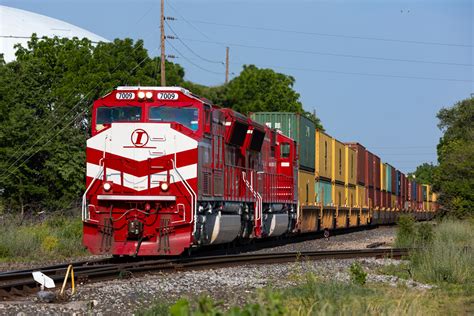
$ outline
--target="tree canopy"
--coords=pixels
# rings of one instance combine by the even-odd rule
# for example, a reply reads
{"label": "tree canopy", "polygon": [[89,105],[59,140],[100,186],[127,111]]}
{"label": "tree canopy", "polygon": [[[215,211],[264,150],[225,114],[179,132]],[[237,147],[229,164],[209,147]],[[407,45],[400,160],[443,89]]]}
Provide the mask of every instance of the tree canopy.
{"label": "tree canopy", "polygon": [[434,174],[434,189],[440,193],[439,201],[444,207],[445,212],[460,218],[474,216],[474,98],[470,98],[457,103],[453,107],[441,109],[437,116],[439,120],[438,126],[444,133],[440,140],[437,148],[439,165]]}
{"label": "tree canopy", "polygon": [[436,168],[436,166],[432,164],[427,163],[423,163],[423,164],[417,167],[414,173],[409,173],[408,176],[414,176],[414,178],[417,183],[424,184],[433,184],[434,182],[434,175]]}
{"label": "tree canopy", "polygon": [[[85,143],[89,135],[90,107],[93,101],[120,85],[159,86],[160,58],[150,57],[141,40],[117,39],[112,42],[93,44],[88,39],[42,38],[33,35],[27,47],[17,46],[16,61],[6,63],[0,57],[0,210],[52,210],[68,208],[74,202],[79,201],[84,188],[85,176]],[[266,69],[259,69],[254,66],[245,66],[241,74],[226,85],[210,87],[186,81],[184,68],[179,65],[166,61],[167,84],[171,86],[183,86],[221,106],[231,107],[244,113],[260,111],[290,111],[304,113],[298,94],[293,90],[294,78]]]}

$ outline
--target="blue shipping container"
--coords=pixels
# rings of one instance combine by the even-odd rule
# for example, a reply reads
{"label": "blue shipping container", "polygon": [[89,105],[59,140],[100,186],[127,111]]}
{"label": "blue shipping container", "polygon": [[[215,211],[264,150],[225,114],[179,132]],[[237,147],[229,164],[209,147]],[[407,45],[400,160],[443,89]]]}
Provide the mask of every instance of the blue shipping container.
{"label": "blue shipping container", "polygon": [[399,196],[401,195],[401,173],[402,172],[398,171],[396,173],[397,178],[396,179],[396,195]]}
{"label": "blue shipping container", "polygon": [[315,182],[316,203],[321,203],[324,205],[331,205],[332,203],[332,186],[331,182],[323,181],[324,180],[319,180]]}
{"label": "blue shipping container", "polygon": [[386,164],[386,191],[388,192],[392,192],[392,167],[390,165]]}
{"label": "blue shipping container", "polygon": [[412,201],[417,201],[417,183],[415,181],[411,181],[411,191],[412,191],[411,193]]}

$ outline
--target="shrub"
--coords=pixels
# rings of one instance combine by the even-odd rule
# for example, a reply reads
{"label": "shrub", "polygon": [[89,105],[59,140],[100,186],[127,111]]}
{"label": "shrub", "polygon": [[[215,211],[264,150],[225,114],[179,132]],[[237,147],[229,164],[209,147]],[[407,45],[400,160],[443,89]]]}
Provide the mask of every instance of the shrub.
{"label": "shrub", "polygon": [[396,247],[402,248],[407,247],[412,247],[415,241],[415,221],[413,217],[409,215],[401,215],[398,220],[397,225],[398,223],[398,228],[395,243]]}
{"label": "shrub", "polygon": [[353,262],[349,269],[350,276],[352,283],[359,285],[363,285],[366,283],[367,275],[367,274],[363,269],[359,262]]}

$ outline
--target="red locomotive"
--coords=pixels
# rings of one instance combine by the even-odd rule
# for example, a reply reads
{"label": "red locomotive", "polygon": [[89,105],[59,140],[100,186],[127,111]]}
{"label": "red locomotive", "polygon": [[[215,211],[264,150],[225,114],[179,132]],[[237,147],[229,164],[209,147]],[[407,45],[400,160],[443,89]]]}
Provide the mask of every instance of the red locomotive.
{"label": "red locomotive", "polygon": [[[430,219],[437,210],[436,196],[428,185],[419,185],[357,143],[343,143],[316,129],[312,121],[293,113],[260,112],[252,114],[261,124],[230,109],[220,108],[180,87],[120,87],[94,102],[92,114],[92,136],[87,142],[87,188],[83,198],[84,245],[94,254],[107,253],[130,256],[177,255],[198,247],[269,237],[370,225],[394,223],[402,213],[410,213],[418,219]],[[299,144],[279,131],[298,140]]]}
{"label": "red locomotive", "polygon": [[92,136],[87,142],[87,188],[83,198],[84,245],[94,254],[109,253],[116,255],[177,255],[195,247],[225,243],[236,240],[277,236],[297,231],[297,146],[293,140],[232,110],[220,108],[182,88],[176,87],[119,87],[114,91],[94,102],[92,114]]}

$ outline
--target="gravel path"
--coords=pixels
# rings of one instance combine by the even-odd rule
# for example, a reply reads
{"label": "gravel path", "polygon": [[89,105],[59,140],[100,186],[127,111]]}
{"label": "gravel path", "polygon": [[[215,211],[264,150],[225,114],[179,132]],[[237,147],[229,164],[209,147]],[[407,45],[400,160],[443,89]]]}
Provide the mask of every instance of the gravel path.
{"label": "gravel path", "polygon": [[[370,259],[354,259],[296,262],[283,264],[253,265],[197,271],[186,271],[170,274],[156,273],[107,282],[78,285],[78,292],[70,301],[62,303],[39,303],[35,297],[31,297],[15,302],[0,302],[0,314],[11,315],[49,315],[68,314],[83,315],[87,314],[104,315],[130,315],[153,302],[159,302],[172,303],[181,297],[194,298],[204,294],[209,295],[215,299],[224,301],[226,306],[241,305],[251,300],[255,289],[269,286],[277,288],[282,288],[294,285],[304,274],[311,272],[323,279],[334,279],[345,282],[349,282],[348,268],[355,260],[359,261],[368,273],[368,282],[381,282],[396,286],[400,284],[422,289],[428,288],[429,286],[410,281],[401,280],[395,277],[377,274],[378,267],[388,264],[400,264],[397,260],[368,258]],[[393,243],[395,228],[391,227],[385,227],[377,229],[330,237],[329,240],[321,239],[307,241],[256,251],[260,252],[307,251],[321,249],[351,249],[364,248],[369,244],[375,242]]]}

